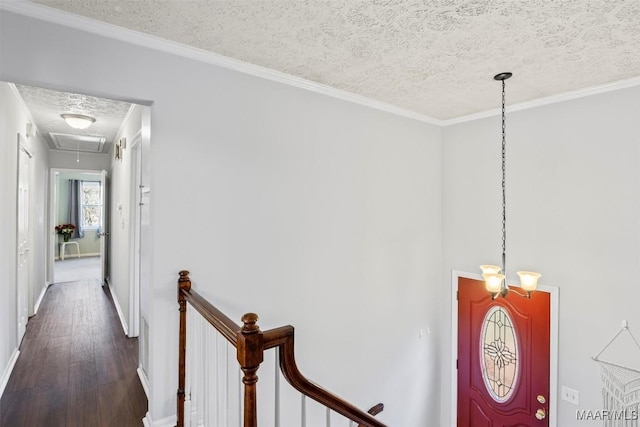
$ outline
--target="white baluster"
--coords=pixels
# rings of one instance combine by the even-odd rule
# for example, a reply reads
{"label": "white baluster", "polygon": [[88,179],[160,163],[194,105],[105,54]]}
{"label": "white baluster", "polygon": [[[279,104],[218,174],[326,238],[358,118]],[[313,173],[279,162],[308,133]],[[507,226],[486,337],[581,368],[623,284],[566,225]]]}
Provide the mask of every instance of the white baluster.
{"label": "white baluster", "polygon": [[206,365],[204,361],[206,358],[206,347],[202,317],[198,316],[198,322],[199,326],[198,333],[199,349],[198,353],[200,356],[198,359],[198,373],[197,380],[198,384],[197,391],[198,394],[197,399],[197,426],[199,427],[204,425],[204,416],[206,409],[204,391],[204,386],[206,375]]}
{"label": "white baluster", "polygon": [[221,405],[222,394],[220,391],[221,383],[220,378],[221,360],[219,352],[219,346],[220,334],[216,332],[215,337],[215,396],[216,394],[215,403],[216,413],[215,417],[216,423],[216,427],[221,427],[221,422],[222,420],[221,413],[222,403]]}
{"label": "white baluster", "polygon": [[205,424],[206,427],[210,427],[215,425],[215,416],[216,418],[215,409],[216,409],[215,402],[216,397],[215,388],[215,335],[216,331],[210,326],[205,324],[207,332],[206,334],[207,350],[207,354],[204,361],[207,373],[205,385],[206,410],[207,416]]}
{"label": "white baluster", "polygon": [[199,414],[198,413],[199,409],[198,402],[201,396],[199,389],[201,369],[200,365],[202,356],[201,351],[200,333],[201,329],[201,316],[193,309],[192,322],[193,326],[192,339],[192,367],[190,375],[192,385],[191,408],[192,415],[191,418],[191,427],[197,427],[198,425]]}
{"label": "white baluster", "polygon": [[327,406],[326,411],[326,427],[331,427],[331,412],[329,408]]}
{"label": "white baluster", "polygon": [[225,338],[224,343],[224,377],[225,383],[224,387],[225,389],[224,393],[225,399],[225,410],[223,426],[229,426],[230,422],[230,395],[229,372],[229,343]]}
{"label": "white baluster", "polygon": [[203,364],[204,375],[203,376],[203,400],[204,404],[202,412],[203,412],[203,426],[210,427],[212,424],[212,408],[212,395],[211,390],[212,372],[212,343],[210,327],[203,322],[204,332],[203,330],[204,343]]}
{"label": "white baluster", "polygon": [[274,420],[274,427],[280,427],[280,373],[279,364],[280,360],[278,348],[275,348],[275,378],[274,389],[275,397]]}
{"label": "white baluster", "polygon": [[226,425],[236,427],[238,416],[237,409],[239,406],[238,394],[236,388],[238,384],[235,377],[238,367],[235,356],[235,346],[227,344],[227,367],[226,371],[228,404],[228,421]]}
{"label": "white baluster", "polygon": [[306,408],[307,410],[306,403],[306,397],[305,395],[301,395],[301,427],[306,427],[307,418],[306,413]]}

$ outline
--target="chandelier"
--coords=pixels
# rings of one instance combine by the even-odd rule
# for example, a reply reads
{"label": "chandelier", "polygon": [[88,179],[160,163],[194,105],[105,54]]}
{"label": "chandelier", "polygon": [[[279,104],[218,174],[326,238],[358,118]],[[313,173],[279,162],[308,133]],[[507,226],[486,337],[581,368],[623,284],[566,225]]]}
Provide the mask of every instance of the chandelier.
{"label": "chandelier", "polygon": [[[504,298],[510,291],[506,283],[506,161],[506,142],[505,109],[505,80],[509,79],[513,74],[509,72],[504,72],[494,76],[494,79],[502,82],[502,178],[502,266],[490,265],[482,265],[480,266],[487,291],[492,294],[492,299],[496,299],[499,296]],[[517,274],[520,277],[521,287],[527,294],[523,294],[513,291],[516,294],[523,297],[530,298],[531,293],[537,288],[537,282],[541,275],[539,273],[527,271],[518,271]]]}

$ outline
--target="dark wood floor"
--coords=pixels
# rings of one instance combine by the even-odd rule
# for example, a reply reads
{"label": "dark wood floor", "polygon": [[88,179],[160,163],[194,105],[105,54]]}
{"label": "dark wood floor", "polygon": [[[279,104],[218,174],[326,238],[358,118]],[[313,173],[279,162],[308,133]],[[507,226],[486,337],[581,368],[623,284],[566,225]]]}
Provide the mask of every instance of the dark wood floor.
{"label": "dark wood floor", "polygon": [[6,427],[69,426],[113,427],[140,426],[147,409],[147,400],[136,373],[138,362],[138,344],[136,338],[127,338],[124,334],[108,290],[104,289],[96,280],[52,284],[47,291],[37,314],[29,320],[26,333],[20,348],[21,352],[0,402],[0,426]]}

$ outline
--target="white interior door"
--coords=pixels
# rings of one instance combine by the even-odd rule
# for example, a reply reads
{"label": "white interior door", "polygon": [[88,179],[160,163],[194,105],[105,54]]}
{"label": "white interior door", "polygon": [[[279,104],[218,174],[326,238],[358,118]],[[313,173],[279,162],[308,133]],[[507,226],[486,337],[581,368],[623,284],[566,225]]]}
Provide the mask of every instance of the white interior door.
{"label": "white interior door", "polygon": [[101,272],[101,282],[104,286],[108,283],[109,277],[109,269],[110,257],[109,244],[110,224],[109,211],[110,213],[109,198],[109,178],[106,171],[104,169],[101,173],[101,186],[102,216],[101,232],[98,234],[100,238],[100,250]]}
{"label": "white interior door", "polygon": [[20,143],[20,136],[18,136],[19,151],[18,168],[17,211],[17,221],[18,223],[17,232],[17,323],[18,327],[17,334],[18,343],[20,343],[25,333],[28,319],[28,292],[29,282],[30,260],[29,223],[30,194],[29,189],[29,173],[31,154]]}

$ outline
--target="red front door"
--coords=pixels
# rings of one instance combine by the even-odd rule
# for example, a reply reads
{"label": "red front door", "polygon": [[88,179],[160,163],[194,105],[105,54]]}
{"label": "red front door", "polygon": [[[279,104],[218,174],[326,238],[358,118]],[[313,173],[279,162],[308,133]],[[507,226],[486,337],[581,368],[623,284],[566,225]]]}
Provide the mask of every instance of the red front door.
{"label": "red front door", "polygon": [[[506,297],[492,300],[482,281],[464,278],[458,278],[458,376],[457,427],[548,427],[550,351],[550,298],[548,293],[540,291],[533,292],[530,299],[520,297],[511,292]],[[517,292],[521,292],[519,288],[512,288]]]}

